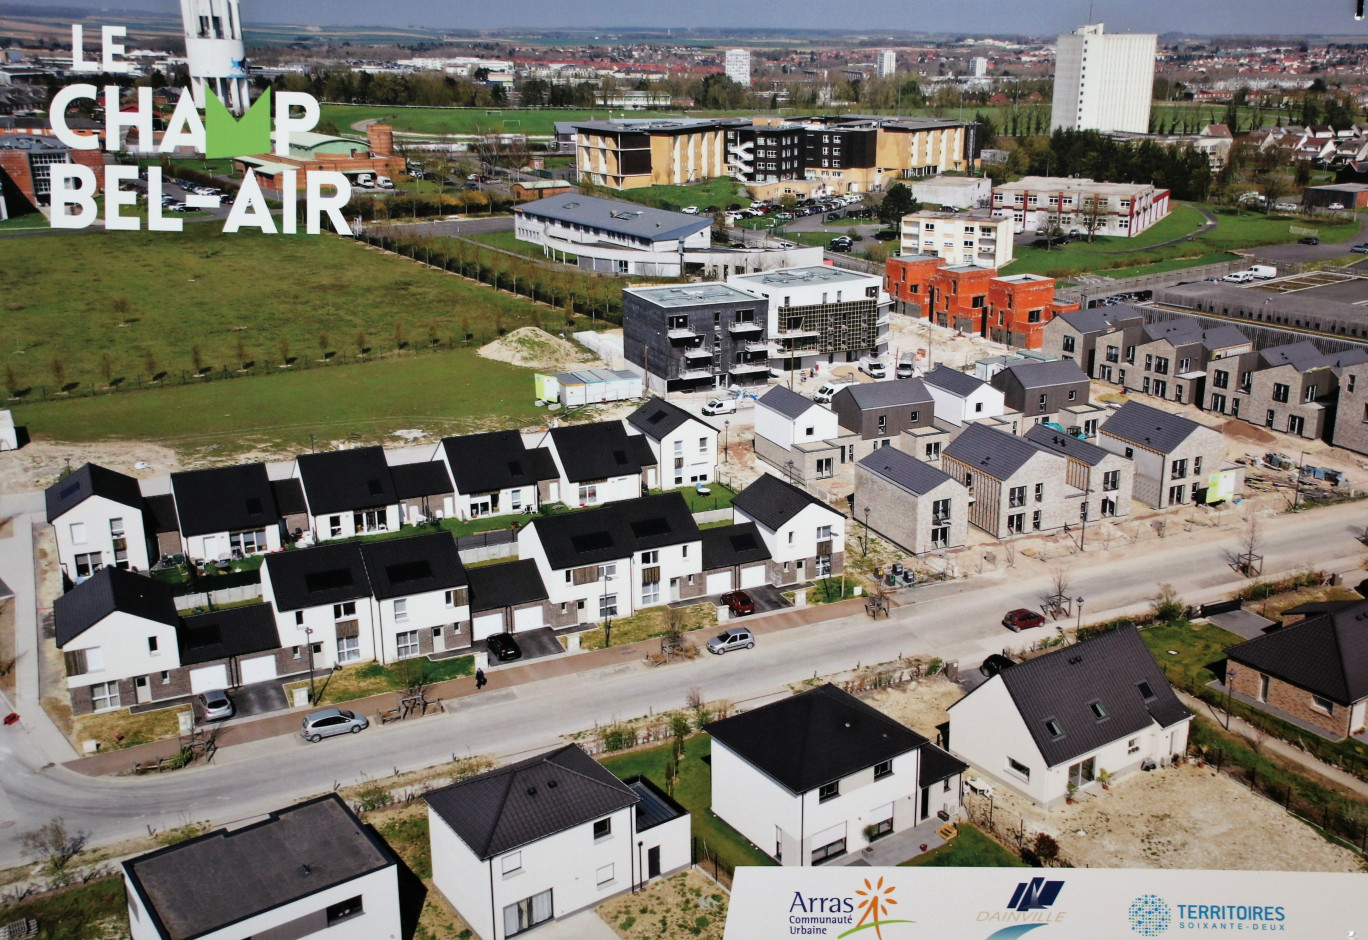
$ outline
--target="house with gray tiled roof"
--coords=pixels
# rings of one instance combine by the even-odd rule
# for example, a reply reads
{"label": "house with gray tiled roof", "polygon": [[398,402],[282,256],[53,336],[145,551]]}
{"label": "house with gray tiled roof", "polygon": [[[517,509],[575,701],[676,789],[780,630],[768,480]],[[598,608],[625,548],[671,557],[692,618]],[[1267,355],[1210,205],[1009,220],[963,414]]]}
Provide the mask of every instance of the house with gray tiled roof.
{"label": "house with gray tiled roof", "polygon": [[1134,462],[1134,497],[1152,508],[1165,508],[1172,505],[1208,503],[1232,499],[1243,485],[1243,466],[1225,462],[1224,436],[1219,432],[1185,417],[1130,400],[1100,426],[1096,443],[1104,449]]}
{"label": "house with gray tiled roof", "polygon": [[1047,808],[1066,798],[1071,786],[1091,790],[1104,769],[1113,777],[1149,766],[1163,766],[1186,751],[1191,713],[1182,705],[1134,626],[1126,626],[1007,667],[949,707],[949,750],[979,772]]}
{"label": "house with gray tiled roof", "polygon": [[1002,539],[1023,535],[1050,534],[1081,521],[1084,492],[1068,483],[1067,459],[1062,455],[1002,430],[970,423],[942,453],[941,470],[968,490],[972,502],[969,508],[969,523],[997,538]]}

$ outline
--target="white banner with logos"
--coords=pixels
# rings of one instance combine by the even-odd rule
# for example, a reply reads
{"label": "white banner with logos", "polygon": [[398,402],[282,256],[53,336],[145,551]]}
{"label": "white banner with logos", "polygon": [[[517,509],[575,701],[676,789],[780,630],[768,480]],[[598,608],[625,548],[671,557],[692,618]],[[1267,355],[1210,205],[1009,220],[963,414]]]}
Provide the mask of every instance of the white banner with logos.
{"label": "white banner with logos", "polygon": [[729,940],[813,937],[894,940],[933,937],[942,940],[1008,940],[1030,934],[1033,940],[1136,940],[1158,938],[1272,935],[1319,940],[1368,940],[1368,875],[1335,873],[1093,869],[970,868],[878,868],[853,866],[812,868],[738,867],[724,937]]}

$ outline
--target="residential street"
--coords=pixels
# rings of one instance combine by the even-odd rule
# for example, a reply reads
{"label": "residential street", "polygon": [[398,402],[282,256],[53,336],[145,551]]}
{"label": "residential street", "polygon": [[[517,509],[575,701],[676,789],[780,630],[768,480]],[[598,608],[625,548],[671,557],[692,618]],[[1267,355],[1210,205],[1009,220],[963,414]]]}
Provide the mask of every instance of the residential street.
{"label": "residential street", "polygon": [[[1004,610],[1036,603],[1047,590],[1053,566],[1019,555],[1013,568],[916,589],[888,619],[874,622],[862,615],[770,632],[763,617],[750,621],[761,638],[756,650],[650,669],[634,658],[613,666],[467,696],[449,703],[448,712],[310,746],[290,735],[222,748],[212,766],[147,777],[89,777],[50,763],[51,744],[23,725],[0,730],[0,828],[12,831],[0,846],[0,866],[23,861],[16,835],[54,816],[92,833],[92,844],[108,843],[195,821],[232,822],[335,787],[479,753],[509,757],[556,745],[560,735],[683,705],[689,688],[698,686],[706,699],[726,698],[749,707],[764,697],[787,693],[787,684],[905,655],[939,656],[971,669],[988,653],[1030,642],[1030,634],[1012,635],[999,625]],[[1236,548],[1240,530],[1233,512],[1221,533],[1176,534],[1161,542],[1150,528],[1139,545],[1090,546],[1086,555],[1065,556],[1071,564],[1071,593],[1085,597],[1085,620],[1098,620],[1145,608],[1157,582],[1172,581],[1187,603],[1217,599],[1244,582],[1225,564],[1223,552]],[[1354,572],[1364,554],[1354,535],[1362,531],[1362,514],[1353,506],[1265,519],[1265,578],[1310,562],[1335,572]],[[860,551],[857,526],[847,546],[852,553]]]}

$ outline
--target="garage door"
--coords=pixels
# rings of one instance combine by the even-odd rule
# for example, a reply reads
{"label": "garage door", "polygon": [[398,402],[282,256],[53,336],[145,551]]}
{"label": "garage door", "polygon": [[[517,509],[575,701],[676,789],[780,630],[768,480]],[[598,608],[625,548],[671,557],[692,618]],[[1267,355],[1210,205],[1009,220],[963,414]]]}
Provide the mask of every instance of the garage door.
{"label": "garage door", "polygon": [[708,595],[726,593],[732,589],[732,572],[729,570],[716,573],[712,573],[707,576],[706,587],[706,592]]}
{"label": "garage door", "polygon": [[741,569],[741,588],[747,588],[760,587],[767,583],[766,565],[756,565],[751,567]]}
{"label": "garage door", "polygon": [[226,664],[197,668],[190,671],[191,692],[196,694],[210,690],[229,688],[228,671]]}
{"label": "garage door", "polygon": [[504,617],[502,611],[478,615],[473,618],[473,639],[477,640],[484,639],[494,634],[504,632]]}
{"label": "garage door", "polygon": [[544,613],[542,605],[514,611],[514,632],[541,628],[544,624]]}
{"label": "garage door", "polygon": [[250,659],[240,660],[241,684],[246,685],[271,680],[277,678],[276,660],[274,654]]}

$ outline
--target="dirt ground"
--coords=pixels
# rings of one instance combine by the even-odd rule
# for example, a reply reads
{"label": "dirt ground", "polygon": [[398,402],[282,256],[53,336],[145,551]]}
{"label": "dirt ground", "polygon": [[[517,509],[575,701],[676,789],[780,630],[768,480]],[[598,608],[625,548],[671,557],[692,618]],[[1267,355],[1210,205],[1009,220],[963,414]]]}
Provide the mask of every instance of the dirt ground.
{"label": "dirt ground", "polygon": [[690,870],[653,882],[644,893],[622,895],[599,906],[595,911],[623,940],[721,940],[728,910],[727,893],[716,883],[695,869]]}
{"label": "dirt ground", "polygon": [[552,372],[561,372],[579,368],[601,368],[604,364],[585,348],[575,343],[559,338],[536,327],[520,328],[480,348],[478,354],[483,357],[517,366]]}

